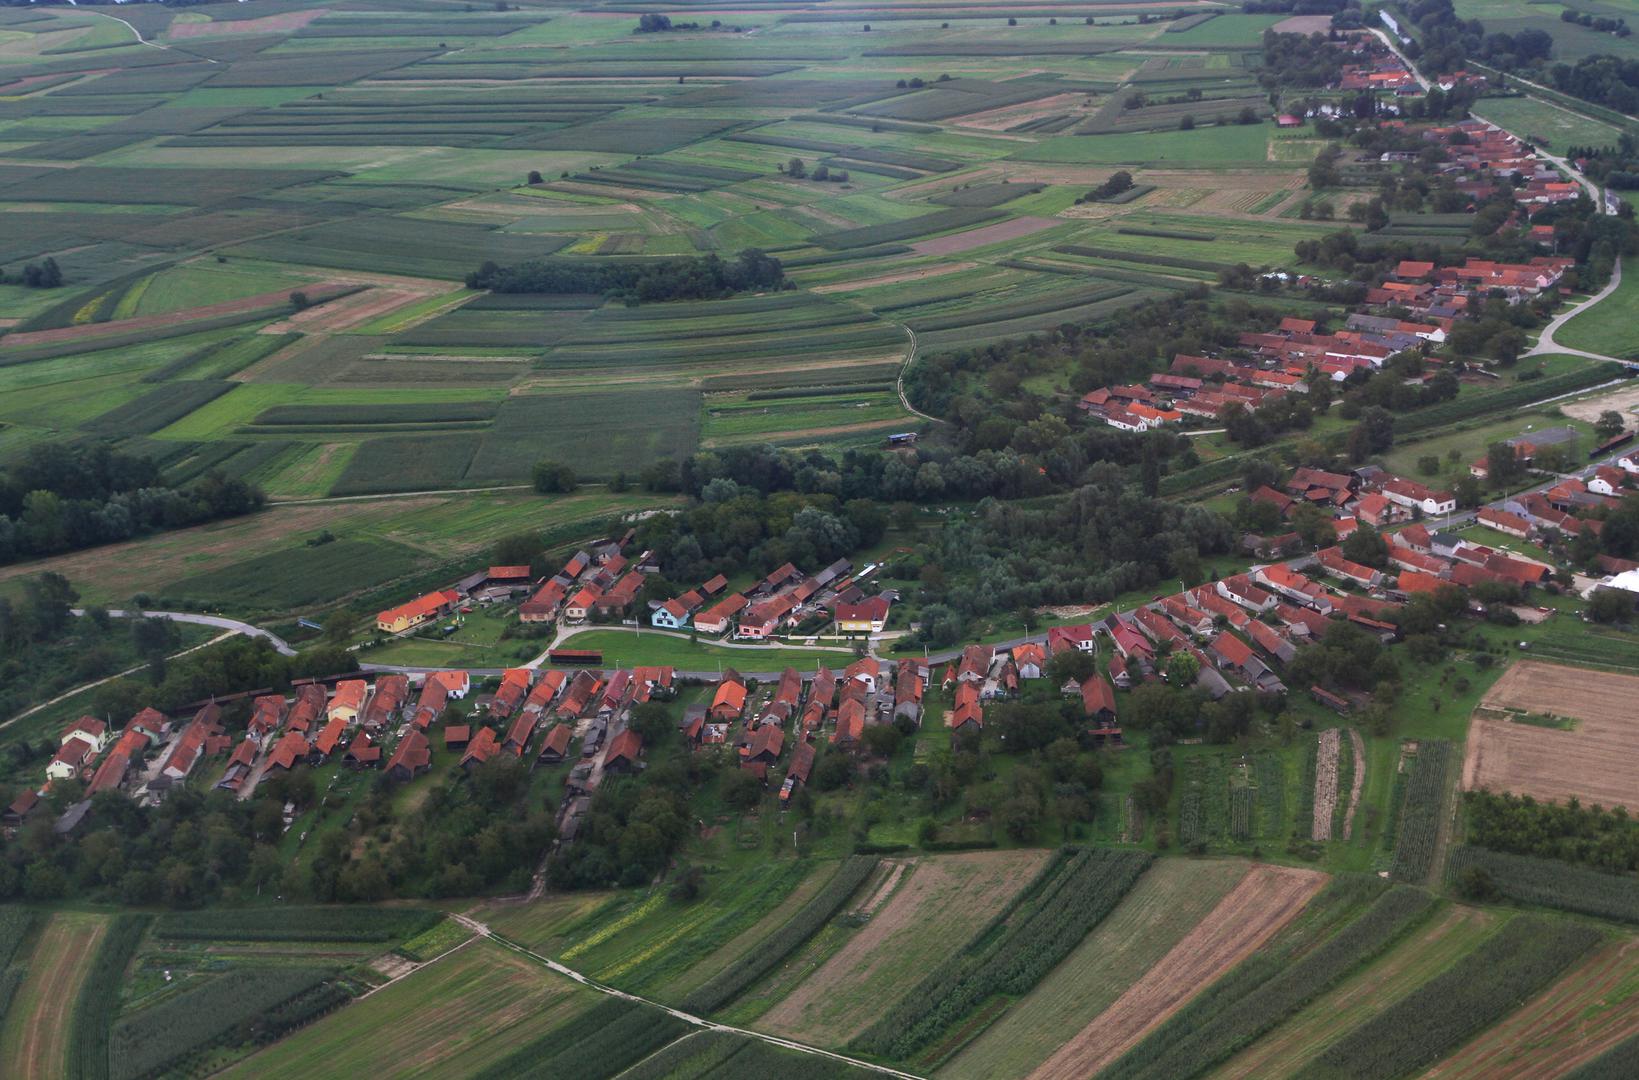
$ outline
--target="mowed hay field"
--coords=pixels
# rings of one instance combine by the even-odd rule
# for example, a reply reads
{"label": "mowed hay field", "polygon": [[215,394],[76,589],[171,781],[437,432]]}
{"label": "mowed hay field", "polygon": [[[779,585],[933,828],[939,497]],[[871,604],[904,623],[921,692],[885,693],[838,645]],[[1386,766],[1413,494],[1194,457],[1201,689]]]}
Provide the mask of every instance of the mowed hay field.
{"label": "mowed hay field", "polygon": [[869,918],[864,927],[798,987],[759,1019],[758,1028],[810,1043],[841,1046],[879,1017],[882,1002],[894,1000],[913,988],[924,973],[924,958],[940,954],[953,942],[969,939],[1033,878],[1049,853],[1040,850],[929,856],[893,863],[881,888],[892,895],[870,894],[857,911]]}
{"label": "mowed hay field", "polygon": [[[1485,789],[1559,801],[1575,797],[1586,803],[1639,809],[1639,677],[1559,666],[1535,661],[1521,661],[1506,672],[1485,696],[1471,723],[1461,782],[1465,790]],[[1573,721],[1571,730],[1505,718],[1512,715]]]}
{"label": "mowed hay field", "polygon": [[291,1035],[234,1067],[225,1075],[237,1077],[320,1076],[464,1077],[474,1075],[555,1025],[594,1005],[597,997],[547,969],[487,941],[476,940],[447,957],[418,970]]}
{"label": "mowed hay field", "polygon": [[1151,867],[1113,912],[1043,981],[939,1071],[938,1076],[967,1080],[1026,1075],[1053,1054],[1071,1034],[1085,1027],[1166,956],[1247,874],[1247,863],[1228,860],[1196,861],[1164,860]]}
{"label": "mowed hay field", "polygon": [[1209,912],[1207,916],[1123,994],[1030,1074],[1031,1080],[1080,1080],[1106,1067],[1210,982],[1242,961],[1301,912],[1304,906],[1327,881],[1325,874],[1301,869],[1259,865],[1253,867],[1233,890]]}
{"label": "mowed hay field", "polygon": [[0,1030],[0,1074],[11,1080],[54,1080],[67,1074],[67,1055],[72,1032],[72,1015],[79,992],[107,926],[107,918],[98,915],[65,912],[52,915],[39,937],[28,960],[26,976],[9,1005],[4,1028]]}

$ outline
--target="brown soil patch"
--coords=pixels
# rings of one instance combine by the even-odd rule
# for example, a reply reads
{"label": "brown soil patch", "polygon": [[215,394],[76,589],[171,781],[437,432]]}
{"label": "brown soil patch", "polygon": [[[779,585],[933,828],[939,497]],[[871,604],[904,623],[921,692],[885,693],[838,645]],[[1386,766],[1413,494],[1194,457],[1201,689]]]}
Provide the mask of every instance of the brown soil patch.
{"label": "brown soil patch", "polygon": [[427,294],[400,290],[369,288],[330,304],[308,308],[266,328],[265,333],[308,332],[338,332],[348,330],[408,305],[425,299]]}
{"label": "brown soil patch", "polygon": [[1031,1074],[1031,1080],[1081,1080],[1104,1069],[1187,1002],[1194,995],[1243,960],[1294,918],[1328,879],[1323,873],[1288,867],[1258,866],[1154,967],[1115,1002]]}
{"label": "brown soil patch", "polygon": [[874,914],[893,892],[906,871],[915,864],[902,861],[886,861],[883,865],[884,873],[881,879],[868,898],[852,911],[853,915],[868,917]]}
{"label": "brown soil patch", "polygon": [[1628,387],[1605,394],[1572,402],[1560,403],[1559,408],[1568,416],[1591,423],[1596,421],[1602,411],[1615,410],[1631,422],[1631,414],[1639,409],[1639,387]]}
{"label": "brown soil patch", "polygon": [[813,287],[809,291],[821,294],[859,290],[924,279],[976,268],[979,263],[968,261],[957,261],[937,266],[905,271],[868,278],[827,284]]}
{"label": "brown soil patch", "polygon": [[14,997],[3,1041],[7,1051],[0,1059],[0,1073],[14,1080],[47,1080],[66,1075],[66,1055],[71,1032],[71,1016],[82,982],[106,930],[106,921],[96,916],[63,914],[52,916],[35,944],[25,982]]}
{"label": "brown soil patch", "polygon": [[168,28],[164,36],[170,40],[238,35],[279,33],[299,30],[320,17],[329,13],[329,9],[318,8],[250,19],[201,22],[175,23]]}
{"label": "brown soil patch", "polygon": [[1318,745],[1312,807],[1312,827],[1311,838],[1316,842],[1330,841],[1338,791],[1338,766],[1340,753],[1341,729],[1332,728],[1321,732]]}
{"label": "brown soil patch", "polygon": [[[4,340],[7,347],[23,348],[28,346],[135,332],[151,329],[171,327],[190,322],[257,310],[287,303],[291,290],[282,290],[164,314],[7,335]],[[314,304],[318,304],[332,297],[345,286],[333,282],[303,288]]]}
{"label": "brown soil patch", "polygon": [[919,242],[911,245],[913,251],[922,255],[946,255],[969,250],[991,244],[1025,237],[1058,224],[1054,219],[1024,216],[946,236]]}
{"label": "brown soil patch", "polygon": [[910,991],[925,974],[929,960],[970,937],[1030,881],[1048,854],[1044,851],[1008,851],[920,858],[886,904],[836,953],[758,1021],[759,1028],[825,1045],[840,1045],[878,1018],[884,1005]]}
{"label": "brown soil patch", "polygon": [[[1462,787],[1531,795],[1544,800],[1564,800],[1574,796],[1585,802],[1639,810],[1639,723],[1633,704],[1639,697],[1639,677],[1560,666],[1536,661],[1522,661],[1514,665],[1485,696],[1472,721],[1464,759]],[[1569,731],[1510,720],[1510,714],[1533,714],[1575,719],[1575,728]]]}
{"label": "brown soil patch", "polygon": [[1639,1009],[1631,1008],[1631,987],[1639,972],[1639,941],[1612,942],[1504,1022],[1492,1028],[1451,1057],[1423,1075],[1454,1080],[1524,1080],[1551,1075],[1565,1075],[1639,1031]]}
{"label": "brown soil patch", "polygon": [[1349,802],[1344,822],[1342,839],[1346,841],[1351,839],[1354,820],[1360,803],[1365,775],[1365,745],[1358,730],[1351,728],[1349,732],[1353,753],[1353,772]]}

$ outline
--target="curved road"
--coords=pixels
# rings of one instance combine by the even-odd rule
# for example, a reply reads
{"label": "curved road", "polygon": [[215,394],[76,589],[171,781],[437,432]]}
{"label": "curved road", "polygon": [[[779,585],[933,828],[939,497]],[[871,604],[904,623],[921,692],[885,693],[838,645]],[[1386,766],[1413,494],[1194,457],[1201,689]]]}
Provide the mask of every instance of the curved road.
{"label": "curved road", "polygon": [[[269,641],[280,655],[293,656],[298,652],[283,639],[271,632],[242,621],[219,616],[179,612],[148,610],[134,612],[110,608],[106,614],[118,618],[138,617],[164,619],[177,622],[212,627]],[[82,616],[86,613],[84,609],[70,609],[73,615]]]}
{"label": "curved road", "polygon": [[1618,259],[1614,265],[1610,280],[1600,291],[1581,304],[1554,317],[1541,333],[1536,344],[1523,355],[1528,356],[1550,353],[1559,353],[1592,359],[1617,362],[1632,365],[1633,361],[1625,361],[1618,358],[1558,345],[1555,340],[1555,335],[1568,321],[1609,297],[1622,283],[1622,260]]}

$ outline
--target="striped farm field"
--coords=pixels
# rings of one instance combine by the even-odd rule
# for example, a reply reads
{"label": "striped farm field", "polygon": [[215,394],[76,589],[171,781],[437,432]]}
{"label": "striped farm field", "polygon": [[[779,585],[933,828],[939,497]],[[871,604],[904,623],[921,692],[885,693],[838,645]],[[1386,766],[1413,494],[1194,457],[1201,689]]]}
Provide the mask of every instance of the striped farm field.
{"label": "striped farm field", "polygon": [[27,974],[7,1010],[4,1029],[0,1031],[0,1072],[10,1080],[50,1080],[67,1075],[69,1044],[74,1035],[72,1020],[79,992],[107,928],[108,920],[99,915],[63,912],[52,915],[40,933],[27,963]]}
{"label": "striped farm field", "polygon": [[1492,915],[1468,907],[1452,907],[1383,956],[1380,960],[1322,996],[1209,1075],[1217,1080],[1256,1080],[1307,1075],[1317,1057],[1341,1035],[1378,1012],[1387,1003],[1398,1000],[1464,956],[1495,930],[1499,921]]}
{"label": "striped farm field", "polygon": [[999,1076],[1023,1076],[1049,1058],[1068,1036],[1099,1015],[1176,946],[1246,876],[1246,863],[1227,860],[1197,861],[1166,860],[1151,868],[1111,914],[1054,971],[938,1072],[939,1077],[973,1080]]}
{"label": "striped farm field", "polygon": [[557,1024],[571,1018],[598,1002],[598,996],[491,942],[478,940],[301,1030],[238,1064],[224,1075],[235,1077],[354,1075],[460,1077],[475,1075]]}
{"label": "striped farm field", "polygon": [[1309,870],[1258,865],[1193,929],[1123,994],[1030,1074],[1031,1080],[1066,1080],[1088,1076],[1109,1065],[1205,986],[1247,957],[1295,917],[1326,882],[1325,875]]}
{"label": "striped farm field", "polygon": [[1626,1039],[1639,1034],[1639,1010],[1633,1007],[1639,991],[1639,941],[1629,939],[1607,943],[1538,997],[1423,1075],[1429,1080],[1525,1080],[1561,1072],[1594,1059]]}
{"label": "striped farm field", "polygon": [[812,1043],[840,1046],[875,1020],[882,1002],[897,998],[912,989],[922,974],[921,960],[954,941],[969,938],[1031,880],[1049,853],[1040,850],[927,856],[897,865],[882,890],[892,896],[870,895],[858,912],[869,917],[863,928],[798,987],[759,1019],[758,1028]]}

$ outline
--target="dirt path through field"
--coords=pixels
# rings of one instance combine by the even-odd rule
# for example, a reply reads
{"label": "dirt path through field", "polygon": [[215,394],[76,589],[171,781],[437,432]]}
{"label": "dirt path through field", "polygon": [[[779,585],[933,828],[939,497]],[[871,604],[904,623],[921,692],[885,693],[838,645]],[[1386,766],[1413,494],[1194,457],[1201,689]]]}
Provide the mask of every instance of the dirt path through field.
{"label": "dirt path through field", "polygon": [[1353,825],[1362,794],[1366,765],[1365,758],[1366,750],[1363,739],[1357,729],[1351,728],[1349,732],[1353,754],[1353,773],[1349,801],[1343,828],[1342,840],[1351,840]]}
{"label": "dirt path through field", "polygon": [[1252,953],[1296,916],[1327,880],[1325,873],[1289,867],[1256,866],[1224,900],[1137,983],[1030,1075],[1031,1080],[1084,1080],[1108,1066],[1199,992]]}
{"label": "dirt path through field", "polygon": [[1539,1077],[1565,1075],[1639,1031],[1639,1010],[1632,1007],[1633,995],[1639,987],[1639,941],[1612,942],[1568,973],[1548,990],[1423,1075],[1430,1080],[1534,1080]]}
{"label": "dirt path through field", "polygon": [[[869,921],[832,956],[757,1022],[758,1028],[819,1045],[840,1046],[876,1020],[885,1006],[913,988],[935,958],[963,944],[1031,880],[1048,854],[1044,851],[1009,851],[920,857]],[[879,902],[881,887],[869,903]]]}
{"label": "dirt path through field", "polygon": [[71,1034],[71,1015],[90,962],[106,931],[107,920],[100,916],[78,913],[53,914],[34,947],[26,978],[11,1003],[4,1031],[0,1033],[0,1045],[5,1048],[0,1061],[0,1074],[11,1080],[52,1080],[66,1075],[66,1056]]}
{"label": "dirt path through field", "polygon": [[1338,790],[1338,768],[1341,739],[1341,730],[1333,727],[1321,733],[1318,742],[1312,811],[1312,840],[1319,842],[1331,840]]}

